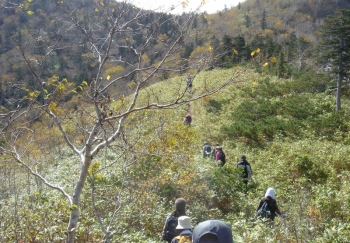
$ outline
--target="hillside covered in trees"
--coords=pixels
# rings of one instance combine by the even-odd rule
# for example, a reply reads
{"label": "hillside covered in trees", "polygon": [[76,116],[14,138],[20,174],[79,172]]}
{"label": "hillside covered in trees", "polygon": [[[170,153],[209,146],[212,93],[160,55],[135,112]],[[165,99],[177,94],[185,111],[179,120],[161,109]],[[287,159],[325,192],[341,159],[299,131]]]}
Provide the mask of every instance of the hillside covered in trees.
{"label": "hillside covered in trees", "polygon": [[[214,218],[224,221],[232,228],[234,242],[350,242],[350,188],[349,137],[350,117],[347,75],[349,44],[349,1],[331,0],[248,0],[235,7],[211,15],[194,13],[178,16],[141,10],[126,2],[80,0],[68,2],[46,0],[18,1],[2,1],[0,8],[1,101],[0,124],[1,131],[0,148],[0,242],[130,242],[160,242],[165,217],[172,211],[175,198],[182,197],[188,201],[187,212],[194,226],[207,219]],[[268,187],[275,187],[278,205],[287,218],[277,217],[274,223],[270,224],[254,218],[259,201]],[[220,168],[212,158],[202,158],[203,142],[221,145],[226,154],[226,164]],[[253,176],[246,189],[239,177],[241,171],[235,167],[243,153],[253,167]],[[191,114],[193,119],[191,127],[182,123],[185,114]],[[192,82],[192,87],[187,86],[188,77]]]}
{"label": "hillside covered in trees", "polygon": [[[282,58],[286,64],[299,69],[308,66],[316,69],[312,49],[319,40],[318,30],[323,18],[341,8],[348,8],[350,3],[346,0],[248,0],[241,3],[236,7],[224,10],[216,14],[209,15],[205,13],[196,14],[191,25],[191,32],[179,51],[179,55],[184,60],[177,62],[179,67],[187,64],[185,60],[194,61],[204,53],[213,55],[212,67],[219,66],[232,67],[232,65],[248,60],[252,51],[259,48],[263,51],[265,57],[277,62]],[[22,92],[12,86],[37,85],[30,70],[40,68],[45,79],[59,72],[60,77],[68,79],[78,85],[85,81],[90,82],[95,75],[96,67],[88,48],[87,37],[82,38],[73,31],[62,31],[67,27],[65,17],[70,11],[74,11],[74,15],[87,29],[93,30],[93,26],[87,27],[91,23],[102,28],[98,31],[93,31],[94,36],[102,38],[106,33],[108,24],[101,19],[106,13],[98,8],[98,4],[104,1],[83,0],[75,1],[66,6],[61,6],[55,1],[47,0],[25,1],[18,0],[10,3],[5,2],[0,10],[0,51],[1,58],[0,69],[1,84],[0,91],[0,102],[2,107],[11,102],[11,97],[24,96]],[[103,71],[106,75],[121,76],[131,70],[129,64],[135,63],[137,58],[132,49],[122,48],[125,41],[136,48],[143,43],[142,34],[134,31],[143,25],[147,26],[160,17],[164,19],[170,14],[152,13],[146,17],[140,18],[137,23],[133,23],[128,26],[129,33],[114,36],[117,45],[113,45],[107,64]],[[166,42],[174,35],[180,35],[180,31],[174,22],[168,22],[156,30],[157,35],[150,44],[151,48],[144,52],[143,59],[150,64],[156,64],[163,55],[162,43]],[[118,88],[120,93],[127,93],[128,85],[134,78],[130,77],[122,82]],[[154,77],[154,82],[176,75],[169,70]],[[116,10],[111,14],[115,17],[119,15],[124,11],[121,3],[111,3]],[[138,9],[134,7],[119,20],[125,20],[137,13]],[[188,16],[184,14],[179,16],[177,22],[185,21]],[[30,56],[23,58],[23,54],[28,51],[32,52]],[[286,71],[283,76],[291,76],[290,72]]]}

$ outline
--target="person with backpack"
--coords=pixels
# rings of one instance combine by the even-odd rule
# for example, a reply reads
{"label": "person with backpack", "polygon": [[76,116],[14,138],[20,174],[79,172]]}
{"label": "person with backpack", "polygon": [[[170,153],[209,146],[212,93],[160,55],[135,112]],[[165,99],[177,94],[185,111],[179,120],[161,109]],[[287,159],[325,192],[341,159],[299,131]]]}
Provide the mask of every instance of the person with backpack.
{"label": "person with backpack", "polygon": [[208,142],[206,142],[204,143],[203,152],[203,158],[205,158],[210,157],[211,153],[211,147]]}
{"label": "person with backpack", "polygon": [[232,231],[230,227],[224,222],[219,220],[213,219],[209,219],[211,220],[207,220],[200,223],[194,228],[192,236],[192,242],[195,243],[233,243]]}
{"label": "person with backpack", "polygon": [[212,154],[211,155],[214,160],[216,160],[216,155],[218,151],[219,146],[220,148],[219,143],[216,143],[216,145],[212,151]]}
{"label": "person with backpack", "polygon": [[188,113],[187,114],[184,119],[183,122],[183,124],[187,124],[189,127],[191,125],[192,119],[191,115]]}
{"label": "person with backpack", "polygon": [[192,226],[190,221],[190,217],[186,216],[182,216],[178,218],[178,224],[176,227],[177,232],[179,235],[173,238],[171,242],[172,243],[192,243]]}
{"label": "person with backpack", "polygon": [[261,218],[270,219],[268,220],[274,221],[274,219],[276,215],[281,216],[283,216],[278,207],[277,204],[275,197],[275,192],[274,188],[268,188],[265,194],[265,197],[261,198],[259,205],[257,209],[256,218],[260,217]]}
{"label": "person with backpack", "polygon": [[179,234],[176,229],[176,228],[178,224],[178,218],[182,216],[186,216],[185,207],[186,209],[186,200],[183,198],[179,198],[175,200],[175,210],[167,216],[163,229],[162,234],[162,239],[167,242],[170,243],[174,237],[178,236]]}
{"label": "person with backpack", "polygon": [[226,156],[224,152],[223,151],[222,147],[218,147],[217,149],[216,158],[216,162],[218,166],[224,166],[224,165],[226,162]]}
{"label": "person with backpack", "polygon": [[246,160],[246,156],[244,155],[242,155],[240,160],[237,165],[237,168],[243,168],[243,172],[241,177],[243,181],[246,185],[246,187],[249,180],[250,180],[253,172],[250,163]]}
{"label": "person with backpack", "polygon": [[192,79],[191,75],[188,75],[186,82],[188,87],[191,88],[192,88]]}

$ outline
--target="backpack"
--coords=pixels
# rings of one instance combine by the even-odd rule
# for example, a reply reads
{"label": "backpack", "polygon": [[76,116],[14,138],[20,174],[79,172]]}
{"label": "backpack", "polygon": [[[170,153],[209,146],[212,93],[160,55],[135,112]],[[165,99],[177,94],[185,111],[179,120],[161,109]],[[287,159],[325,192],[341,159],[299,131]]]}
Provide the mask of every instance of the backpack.
{"label": "backpack", "polygon": [[181,243],[192,243],[192,240],[190,236],[188,235],[180,235],[182,236],[178,236],[174,237],[179,241],[176,242]]}
{"label": "backpack", "polygon": [[264,201],[264,202],[260,209],[257,211],[256,216],[257,217],[266,218],[271,219],[271,212],[269,208],[268,201]]}
{"label": "backpack", "polygon": [[175,237],[178,235],[176,229],[176,228],[178,224],[178,218],[174,216],[172,216],[167,219],[163,234],[163,240],[169,241],[169,242]]}
{"label": "backpack", "polygon": [[219,160],[223,162],[225,165],[226,161],[226,160],[224,152],[218,152],[220,153],[219,158]]}
{"label": "backpack", "polygon": [[251,175],[252,173],[251,169],[249,165],[240,165],[237,167],[243,167],[242,177],[241,175],[241,177],[249,180],[251,179]]}
{"label": "backpack", "polygon": [[211,146],[207,144],[206,146],[205,144],[204,151],[207,153],[205,154],[210,154],[211,152]]}

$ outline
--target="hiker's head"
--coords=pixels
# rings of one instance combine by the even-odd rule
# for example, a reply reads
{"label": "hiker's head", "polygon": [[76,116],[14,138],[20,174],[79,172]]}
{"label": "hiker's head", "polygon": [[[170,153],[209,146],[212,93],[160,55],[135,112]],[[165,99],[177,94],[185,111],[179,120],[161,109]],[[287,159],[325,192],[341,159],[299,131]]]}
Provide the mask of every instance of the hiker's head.
{"label": "hiker's head", "polygon": [[208,143],[209,142],[204,142],[204,145],[207,145]]}
{"label": "hiker's head", "polygon": [[219,143],[216,143],[216,146],[219,146]]}
{"label": "hiker's head", "polygon": [[222,151],[222,147],[218,147],[217,149],[218,151]]}
{"label": "hiker's head", "polygon": [[268,188],[265,194],[265,197],[269,196],[274,199],[275,199],[275,192],[274,188]]}
{"label": "hiker's head", "polygon": [[177,232],[180,234],[180,233],[185,234],[186,234],[185,230],[190,230],[190,231],[192,230],[192,226],[190,221],[190,217],[186,216],[180,216],[178,219],[178,225],[176,227]]}
{"label": "hiker's head", "polygon": [[179,198],[177,199],[176,199],[175,203],[175,207],[177,211],[185,211],[186,205],[186,200],[183,198]]}
{"label": "hiker's head", "polygon": [[246,159],[246,156],[245,155],[241,155],[241,159],[244,160]]}
{"label": "hiker's head", "polygon": [[232,235],[232,231],[230,227],[225,223],[223,221],[212,219],[208,220],[200,223],[194,228],[192,237],[193,241],[193,243],[233,243]]}

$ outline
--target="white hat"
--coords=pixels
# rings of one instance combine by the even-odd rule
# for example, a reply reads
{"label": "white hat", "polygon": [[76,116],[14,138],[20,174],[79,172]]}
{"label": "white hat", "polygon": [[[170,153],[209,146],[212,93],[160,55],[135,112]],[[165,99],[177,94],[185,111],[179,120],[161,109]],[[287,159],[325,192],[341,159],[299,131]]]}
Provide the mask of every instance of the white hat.
{"label": "white hat", "polygon": [[192,226],[190,221],[190,217],[186,216],[182,216],[178,218],[178,224],[176,228],[177,229],[192,229]]}
{"label": "white hat", "polygon": [[269,196],[274,199],[275,199],[275,192],[274,188],[268,188],[265,194],[265,197]]}

